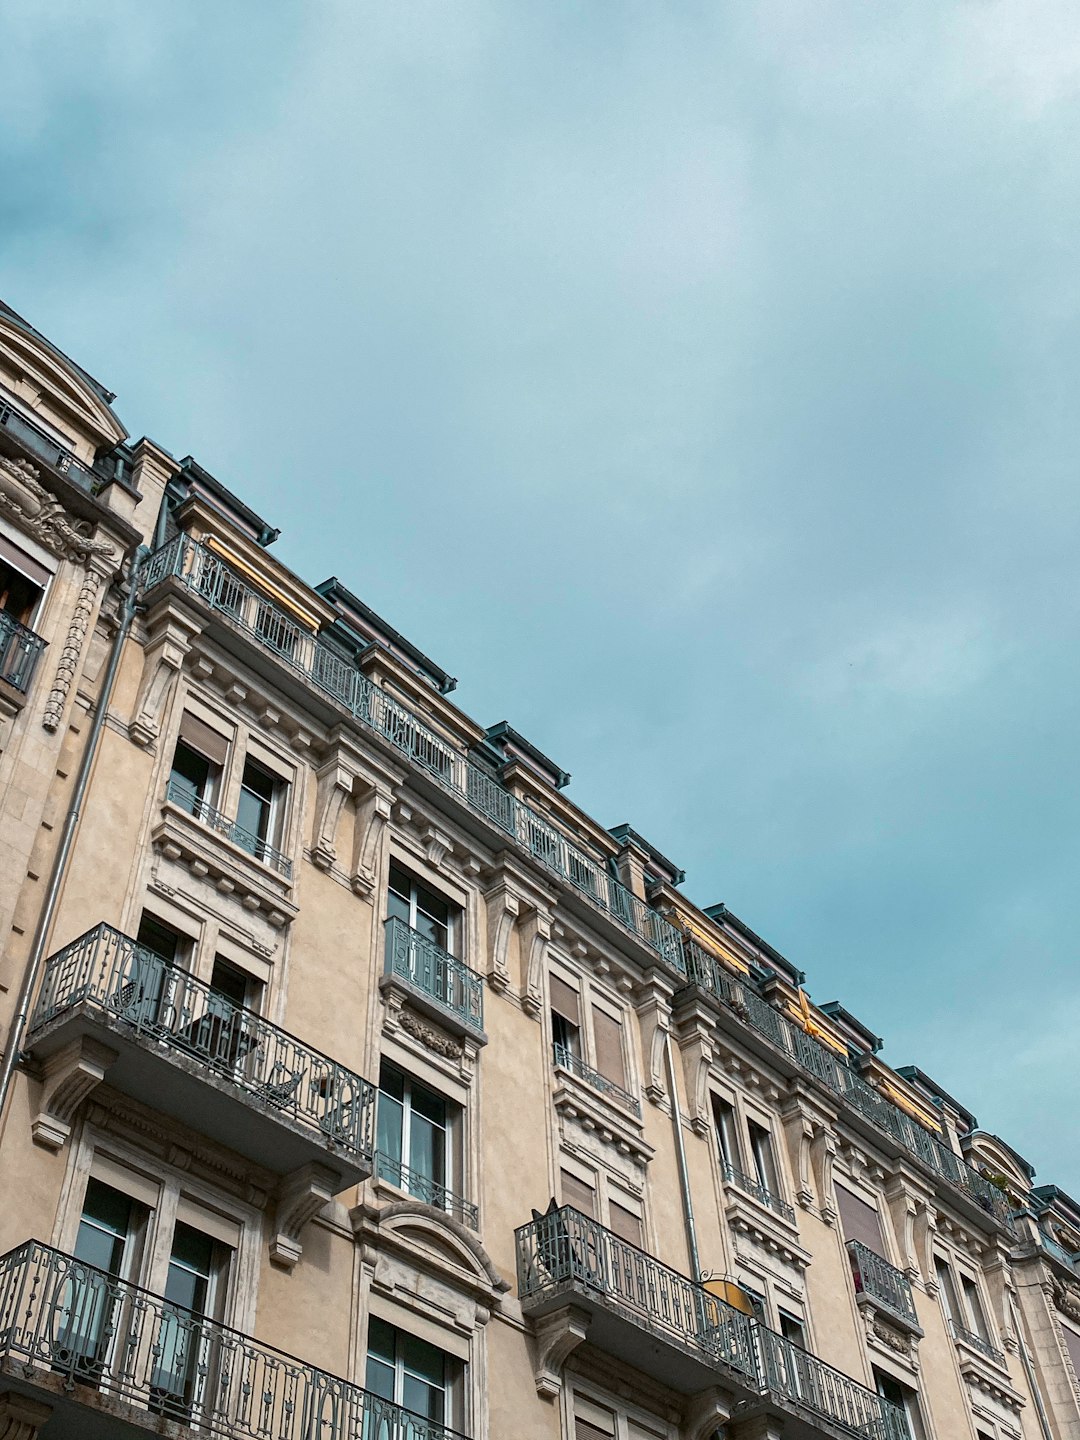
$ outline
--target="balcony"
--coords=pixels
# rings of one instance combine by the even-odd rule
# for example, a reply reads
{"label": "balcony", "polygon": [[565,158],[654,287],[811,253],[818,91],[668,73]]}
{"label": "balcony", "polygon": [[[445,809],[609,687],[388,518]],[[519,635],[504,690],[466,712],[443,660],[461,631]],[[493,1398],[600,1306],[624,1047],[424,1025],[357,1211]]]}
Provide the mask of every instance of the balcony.
{"label": "balcony", "polygon": [[230,1002],[202,981],[103,923],[49,958],[28,1034],[28,1047],[46,1075],[46,1094],[55,1070],[86,1041],[96,1042],[101,1070],[113,1087],[181,1120],[274,1173],[290,1174],[306,1163],[318,1162],[336,1172],[341,1190],[371,1174],[375,1091],[369,1082],[274,1025],[254,1011]]}
{"label": "balcony", "polygon": [[724,1180],[777,1214],[791,1225],[797,1223],[794,1208],[787,1202],[775,1194],[757,1179],[747,1174],[729,1162],[723,1161],[721,1167]]}
{"label": "balcony", "polygon": [[684,966],[680,931],[612,876],[601,862],[568,840],[561,832],[504,787],[496,777],[478,765],[368,679],[362,671],[249,584],[205,546],[181,534],[148,558],[141,572],[140,591],[146,600],[166,584],[177,585],[210,609],[217,620],[295,674],[309,698],[313,690],[405,757],[426,779],[454,797],[484,823],[566,885],[571,893],[681,974]]}
{"label": "balcony", "polygon": [[97,477],[78,461],[70,450],[52,437],[42,425],[7,402],[0,400],[0,427],[14,438],[27,450],[84,490],[95,493],[99,483]]}
{"label": "balcony", "polygon": [[815,1357],[571,1207],[561,1207],[531,1221],[516,1231],[519,1293],[524,1314],[534,1320],[539,1350],[567,1354],[566,1335],[574,1332],[594,1346],[680,1393],[693,1394],[719,1383],[730,1388],[746,1408],[777,1409],[785,1417],[785,1433],[800,1440],[828,1431],[883,1440],[908,1440],[905,1418],[891,1403]]}
{"label": "balcony", "polygon": [[556,1044],[553,1048],[553,1058],[556,1066],[576,1076],[597,1092],[638,1119],[641,1119],[641,1105],[639,1100],[624,1088],[591,1067],[566,1047]]}
{"label": "balcony", "polygon": [[478,1209],[476,1205],[456,1194],[445,1186],[407,1165],[399,1158],[382,1151],[376,1151],[374,1174],[377,1178],[404,1191],[413,1197],[451,1216],[460,1223],[474,1230],[478,1230]]}
{"label": "balcony", "polygon": [[223,836],[251,856],[274,869],[287,881],[292,879],[292,865],[290,860],[266,841],[246,830],[194,793],[190,785],[170,779],[167,793],[169,802],[176,806],[208,828]]}
{"label": "balcony", "polygon": [[321,1369],[192,1312],[48,1246],[32,1240],[0,1258],[0,1368],[4,1387],[54,1408],[39,1432],[41,1440],[98,1440],[120,1436],[206,1434],[229,1440],[360,1440],[466,1440],[461,1435]]}
{"label": "balcony", "polygon": [[949,1320],[950,1330],[954,1340],[959,1346],[965,1346],[1000,1367],[1004,1367],[1007,1363],[1004,1353],[996,1347],[985,1337],[960,1325],[954,1320]]}
{"label": "balcony", "polygon": [[40,656],[47,643],[33,631],[5,612],[0,611],[0,679],[20,694],[27,694]]}
{"label": "balcony", "polygon": [[1003,1227],[1012,1231],[1011,1206],[1007,1195],[943,1143],[940,1139],[884,1097],[853,1068],[774,1007],[748,983],[738,979],[694,941],[684,935],[684,970],[689,984],[705,991],[758,1033],[793,1064],[839,1096],[857,1114]]}
{"label": "balcony", "polygon": [[401,985],[417,1005],[457,1032],[486,1043],[483,1027],[483,977],[431,940],[395,916],[386,920],[386,942],[384,988]]}
{"label": "balcony", "polygon": [[868,1247],[857,1241],[849,1241],[846,1248],[849,1256],[857,1299],[862,1303],[867,1302],[887,1313],[889,1317],[902,1323],[904,1327],[921,1335],[910,1284],[904,1273],[892,1265]]}

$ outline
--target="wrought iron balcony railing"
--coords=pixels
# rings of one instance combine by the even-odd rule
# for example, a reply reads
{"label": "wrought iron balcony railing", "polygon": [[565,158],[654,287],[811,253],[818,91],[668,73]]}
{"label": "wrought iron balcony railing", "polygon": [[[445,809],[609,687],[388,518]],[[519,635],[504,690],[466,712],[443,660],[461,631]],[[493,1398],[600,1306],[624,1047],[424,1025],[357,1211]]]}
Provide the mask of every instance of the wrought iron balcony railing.
{"label": "wrought iron balcony railing", "polygon": [[784,1404],[804,1407],[852,1434],[883,1440],[909,1440],[903,1413],[880,1396],[738,1310],[571,1207],[561,1207],[516,1230],[519,1296],[527,1310],[529,1299],[573,1287],[597,1297],[625,1315],[633,1316],[650,1335],[666,1335],[681,1345],[700,1349],[710,1360],[735,1372],[746,1389]]}
{"label": "wrought iron balcony railing", "polygon": [[43,426],[7,402],[0,400],[0,426],[41,459],[81,488],[96,494],[98,486],[96,477],[76,459],[73,453],[48,433]]}
{"label": "wrought iron balcony railing", "polygon": [[380,1150],[375,1153],[375,1174],[380,1178],[404,1190],[415,1198],[444,1212],[475,1231],[478,1227],[478,1207],[442,1184],[419,1172],[406,1164],[399,1158]]}
{"label": "wrought iron balcony railing", "polygon": [[865,1295],[881,1307],[910,1326],[917,1327],[918,1321],[910,1284],[905,1274],[862,1243],[854,1240],[848,1242],[846,1247],[849,1255],[856,1292]]}
{"label": "wrought iron balcony railing", "polygon": [[973,1348],[989,1360],[1001,1366],[1006,1365],[1005,1354],[991,1343],[988,1339],[969,1329],[960,1325],[954,1320],[950,1320],[950,1329],[954,1340]]}
{"label": "wrought iron balcony railing", "polygon": [[238,1088],[282,1117],[312,1130],[346,1151],[371,1162],[376,1091],[369,1082],[247,1008],[230,1001],[201,980],[109,926],[102,923],[49,958],[28,1034],[29,1041],[47,1025],[80,1005],[96,1011],[114,1028],[203,1063],[208,1072]]}
{"label": "wrought iron balcony railing", "polygon": [[723,1161],[721,1167],[724,1180],[750,1195],[760,1203],[780,1215],[791,1224],[795,1223],[795,1212],[793,1207],[781,1197],[775,1194],[759,1180],[727,1161]]}
{"label": "wrought iron balcony railing", "polygon": [[584,1061],[565,1046],[554,1044],[553,1049],[553,1057],[556,1065],[575,1075],[595,1090],[611,1099],[617,1104],[640,1119],[641,1113],[641,1105],[639,1100],[623,1087],[589,1066]]}
{"label": "wrought iron balcony railing", "polygon": [[33,631],[4,611],[0,611],[0,679],[24,695],[29,689],[39,657],[46,645],[45,641]]}
{"label": "wrought iron balcony railing", "polygon": [[848,1103],[853,1110],[899,1144],[940,1178],[960,1191],[1006,1228],[1013,1229],[1009,1197],[932,1133],[873,1088],[858,1072],[773,1006],[749,984],[738,979],[689,937],[683,937],[688,982],[708,991],[803,1069]]}
{"label": "wrought iron balcony railing", "polygon": [[170,779],[167,792],[169,801],[210,829],[221,835],[254,857],[277,871],[286,879],[292,879],[292,865],[290,860],[265,840],[246,830],[196,794],[190,785],[175,778]]}
{"label": "wrought iron balcony railing", "polygon": [[145,596],[169,579],[177,581],[254,642],[397,749],[429,777],[494,826],[533,859],[682,974],[683,964],[680,932],[675,927],[620,883],[605,867],[504,787],[499,781],[386,694],[358,668],[251,586],[208,548],[182,534],[151,555],[141,571],[141,591]]}
{"label": "wrought iron balcony railing", "polygon": [[413,929],[398,917],[390,917],[386,922],[386,944],[385,973],[400,979],[436,1003],[439,1008],[470,1029],[483,1032],[483,977],[419,932]]}
{"label": "wrought iron balcony railing", "polygon": [[20,1379],[33,1386],[35,1373],[61,1378],[75,1399],[98,1408],[92,1392],[100,1394],[102,1410],[125,1403],[160,1423],[166,1420],[226,1440],[380,1440],[466,1440],[459,1433],[394,1404],[354,1384],[45,1245],[32,1240],[0,1258],[0,1357],[19,1364]]}

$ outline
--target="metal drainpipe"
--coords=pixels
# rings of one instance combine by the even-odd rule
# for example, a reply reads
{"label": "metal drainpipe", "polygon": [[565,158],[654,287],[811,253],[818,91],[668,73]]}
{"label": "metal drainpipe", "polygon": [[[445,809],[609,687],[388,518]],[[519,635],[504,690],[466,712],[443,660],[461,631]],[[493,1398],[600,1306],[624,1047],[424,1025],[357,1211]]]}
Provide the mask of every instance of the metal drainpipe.
{"label": "metal drainpipe", "polygon": [[1035,1404],[1044,1440],[1054,1440],[1038,1385],[1014,1300],[1010,1294],[1009,1306],[1018,1343],[1018,1348],[1024,1370]]}
{"label": "metal drainpipe", "polygon": [[0,1066],[0,1118],[1,1122],[29,1016],[30,1005],[39,980],[45,949],[71,852],[118,669],[120,656],[137,608],[136,589],[138,571],[148,549],[140,544],[131,556],[127,589],[119,627],[114,638],[56,854],[20,990],[15,1014],[8,1034]]}
{"label": "metal drainpipe", "polygon": [[698,1282],[702,1275],[686,1157],[672,1052],[670,1032],[665,1032],[665,1051],[668,1087],[670,1097],[685,1227],[693,1281]]}

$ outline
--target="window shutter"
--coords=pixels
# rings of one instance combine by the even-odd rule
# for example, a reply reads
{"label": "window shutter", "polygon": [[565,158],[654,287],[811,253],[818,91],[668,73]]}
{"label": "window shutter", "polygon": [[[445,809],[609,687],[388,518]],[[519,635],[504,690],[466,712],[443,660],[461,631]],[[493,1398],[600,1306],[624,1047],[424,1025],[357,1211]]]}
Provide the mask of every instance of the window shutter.
{"label": "window shutter", "polygon": [[642,1222],[638,1215],[613,1201],[609,1201],[610,1228],[616,1235],[637,1247],[642,1248]]}
{"label": "window shutter", "polygon": [[45,588],[52,577],[51,571],[5,537],[0,534],[0,560],[7,562],[41,589]]}
{"label": "window shutter", "polygon": [[180,728],[180,737],[183,741],[219,767],[225,765],[229,747],[229,740],[190,712],[183,711]]}
{"label": "window shutter", "polygon": [[612,1432],[606,1431],[581,1418],[576,1418],[575,1423],[575,1440],[609,1440]]}
{"label": "window shutter", "polygon": [[622,1042],[622,1025],[598,1006],[592,1006],[596,1068],[604,1077],[625,1089],[626,1078]]}
{"label": "window shutter", "polygon": [[595,1190],[569,1171],[561,1170],[561,1186],[563,1203],[572,1207],[592,1218],[596,1218],[595,1197]]}
{"label": "window shutter", "polygon": [[578,993],[572,987],[552,973],[549,978],[551,1002],[552,1008],[579,1029],[581,1025],[580,1012],[580,1003]]}
{"label": "window shutter", "polygon": [[838,1209],[844,1238],[860,1242],[882,1258],[886,1258],[878,1211],[837,1182],[835,1186]]}
{"label": "window shutter", "polygon": [[577,1393],[574,1398],[575,1430],[575,1440],[608,1440],[615,1435],[615,1417],[613,1412]]}

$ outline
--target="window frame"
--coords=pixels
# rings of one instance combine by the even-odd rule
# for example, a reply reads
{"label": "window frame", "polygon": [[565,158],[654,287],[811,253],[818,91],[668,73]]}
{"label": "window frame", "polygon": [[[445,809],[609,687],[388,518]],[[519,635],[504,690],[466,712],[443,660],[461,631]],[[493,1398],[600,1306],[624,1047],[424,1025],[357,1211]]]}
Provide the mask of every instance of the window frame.
{"label": "window frame", "polygon": [[[613,1175],[600,1165],[593,1167],[560,1149],[556,1157],[557,1172],[555,1192],[558,1196],[560,1205],[572,1204],[564,1197],[563,1172],[593,1191],[594,1199],[594,1218],[598,1224],[616,1234],[624,1243],[631,1244],[644,1251],[648,1251],[649,1239],[645,1193],[636,1196],[628,1187],[625,1177]],[[616,1205],[637,1219],[640,1227],[640,1238],[632,1240],[618,1232],[611,1223],[611,1204]]]}
{"label": "window frame", "polygon": [[[430,941],[456,959],[463,959],[465,927],[465,907],[443,888],[431,882],[409,864],[392,851],[388,857],[385,886],[385,898],[387,918],[398,918],[412,930],[424,936],[416,923],[418,915],[427,913],[420,910],[417,892],[422,889],[445,905],[447,914],[445,944],[435,940]],[[408,918],[391,915],[390,895],[407,902]],[[406,897],[393,883],[395,869],[409,880],[409,893]],[[441,924],[435,916],[427,916],[436,923]]]}
{"label": "window frame", "polygon": [[[372,1322],[376,1322],[394,1332],[393,1395],[387,1402],[407,1409],[404,1392],[406,1378],[403,1341],[412,1340],[425,1344],[436,1350],[444,1357],[444,1379],[441,1391],[444,1398],[442,1418],[430,1423],[450,1429],[458,1429],[466,1423],[465,1415],[469,1390],[470,1366],[468,1361],[439,1346],[433,1341],[407,1328],[408,1316],[403,1314],[400,1323],[369,1311],[365,1328],[363,1371],[363,1386],[370,1390],[368,1370],[372,1358],[371,1335]],[[389,1363],[381,1355],[377,1359],[382,1364]]]}
{"label": "window frame", "polygon": [[[711,1081],[709,1085],[709,1109],[712,1125],[712,1152],[721,1197],[729,1182],[723,1173],[726,1164],[758,1184],[773,1199],[790,1206],[790,1184],[782,1147],[777,1142],[777,1134],[771,1116],[750,1104],[738,1090],[727,1088]],[[734,1154],[728,1155],[719,1118],[725,1111],[731,1122],[730,1147]],[[766,1177],[763,1173],[755,1138],[755,1130],[763,1137],[767,1146]],[[771,1215],[782,1218],[772,1207],[767,1207]],[[733,1181],[734,1189],[742,1194],[738,1181]]]}
{"label": "window frame", "polygon": [[[443,1189],[447,1194],[468,1201],[465,1183],[465,1109],[458,1100],[408,1069],[395,1059],[384,1055],[380,1061],[376,1103],[376,1147],[381,1153],[379,1115],[385,1092],[383,1088],[383,1072],[388,1069],[397,1073],[402,1079],[402,1098],[399,1103],[393,1095],[388,1097],[401,1105],[401,1124],[400,1153],[396,1163],[411,1172],[411,1144],[414,1088],[418,1087],[430,1093],[442,1102],[446,1119],[442,1129],[443,1142],[442,1155],[444,1177],[441,1181],[426,1176],[430,1183]],[[407,1184],[381,1174],[376,1167],[377,1180],[415,1199]],[[448,1205],[443,1213],[452,1214],[452,1205]]]}
{"label": "window frame", "polygon": [[[559,956],[546,966],[546,1021],[549,1033],[549,1053],[554,1064],[560,1064],[555,1048],[562,1046],[575,1059],[632,1098],[638,1094],[635,1051],[628,1022],[631,1011],[586,974],[572,970]],[[600,1068],[594,1016],[598,1010],[618,1028],[618,1041],[621,1064],[621,1079],[610,1075]],[[577,996],[578,1024],[574,1027],[571,1018],[562,1015],[552,994],[552,979],[558,980]],[[573,1030],[568,1046],[561,1037],[567,1026]],[[557,1025],[556,1016],[562,1023]]]}

